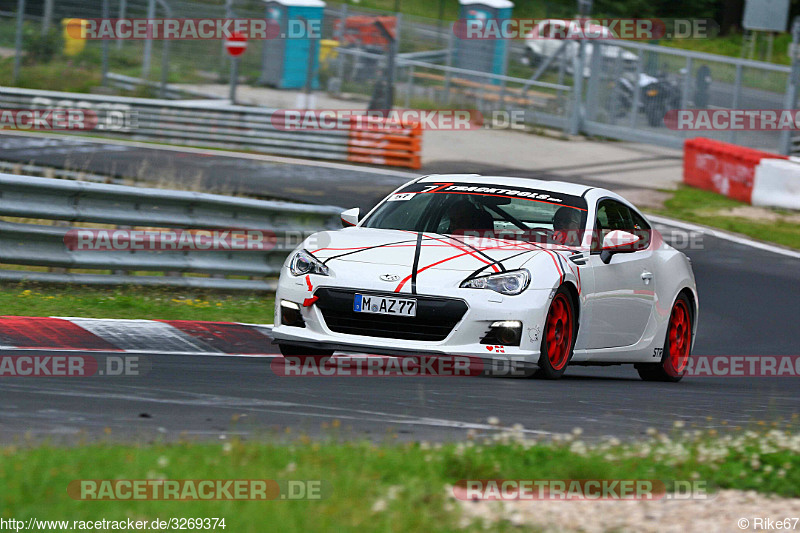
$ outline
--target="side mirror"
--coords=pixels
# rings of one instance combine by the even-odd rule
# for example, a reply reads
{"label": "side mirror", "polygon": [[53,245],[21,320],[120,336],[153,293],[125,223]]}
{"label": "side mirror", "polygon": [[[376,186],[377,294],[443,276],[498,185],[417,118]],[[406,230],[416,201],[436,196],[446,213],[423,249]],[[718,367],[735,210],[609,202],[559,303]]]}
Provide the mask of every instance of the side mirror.
{"label": "side mirror", "polygon": [[600,257],[604,264],[609,264],[614,254],[619,253],[630,253],[638,250],[634,245],[640,241],[640,237],[631,233],[620,230],[614,230],[607,234],[603,241]]}
{"label": "side mirror", "polygon": [[359,220],[360,208],[351,208],[341,213],[341,220],[343,228],[349,227],[357,225]]}

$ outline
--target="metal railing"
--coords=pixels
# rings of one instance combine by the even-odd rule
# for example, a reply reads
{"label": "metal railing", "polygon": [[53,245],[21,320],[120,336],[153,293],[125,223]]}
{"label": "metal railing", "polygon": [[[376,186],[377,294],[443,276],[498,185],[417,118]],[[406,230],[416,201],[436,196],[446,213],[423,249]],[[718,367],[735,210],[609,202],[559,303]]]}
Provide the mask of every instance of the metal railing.
{"label": "metal railing", "polygon": [[109,85],[116,88],[127,91],[135,91],[145,88],[158,93],[161,98],[173,100],[178,100],[187,98],[214,99],[223,99],[220,96],[213,94],[197,91],[186,87],[177,86],[168,84],[162,87],[159,83],[134,77],[109,72],[106,76],[106,80]]}
{"label": "metal railing", "polygon": [[415,124],[394,124],[390,132],[382,134],[373,127],[359,125],[345,121],[336,129],[304,129],[286,125],[285,110],[230,105],[212,100],[179,102],[166,100],[69,93],[0,87],[0,109],[86,109],[98,114],[98,123],[91,133],[107,136],[131,138],[137,140],[157,141],[178,145],[255,150],[264,153],[319,159],[335,160],[414,168],[420,168],[421,130]]}
{"label": "metal railing", "polygon": [[[278,275],[286,255],[310,233],[340,227],[341,208],[231,197],[203,193],[145,188],[4,174],[0,174],[0,256],[0,280],[94,284],[171,285],[236,290],[274,290],[277,281],[264,278]],[[182,229],[257,231],[274,237],[270,249],[252,250],[74,250],[67,246],[68,233],[76,229],[92,229],[70,227],[74,222],[93,223],[113,228]],[[26,266],[47,267],[34,270],[14,269]],[[131,275],[132,272],[158,273],[154,275]],[[41,221],[54,221],[54,225],[45,225]],[[67,272],[77,268],[82,272]]]}

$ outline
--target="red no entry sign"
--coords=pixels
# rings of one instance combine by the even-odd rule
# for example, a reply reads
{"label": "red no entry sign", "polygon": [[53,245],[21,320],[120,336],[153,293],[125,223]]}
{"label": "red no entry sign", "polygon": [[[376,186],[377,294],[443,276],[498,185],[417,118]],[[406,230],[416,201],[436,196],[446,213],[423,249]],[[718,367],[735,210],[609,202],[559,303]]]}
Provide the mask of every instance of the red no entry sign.
{"label": "red no entry sign", "polygon": [[230,56],[236,57],[239,56],[245,52],[247,48],[247,38],[240,33],[234,32],[225,42],[225,47]]}

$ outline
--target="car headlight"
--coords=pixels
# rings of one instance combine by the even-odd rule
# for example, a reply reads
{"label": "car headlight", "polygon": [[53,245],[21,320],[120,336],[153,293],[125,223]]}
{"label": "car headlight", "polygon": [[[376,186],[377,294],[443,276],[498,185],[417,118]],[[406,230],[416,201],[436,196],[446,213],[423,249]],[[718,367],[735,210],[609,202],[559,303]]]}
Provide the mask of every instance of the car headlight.
{"label": "car headlight", "polygon": [[302,276],[308,274],[329,275],[329,269],[305,250],[301,250],[294,255],[290,263],[289,268],[291,273],[296,276]]}
{"label": "car headlight", "polygon": [[521,293],[528,287],[531,278],[530,273],[526,268],[518,270],[478,277],[462,282],[460,288],[489,289],[502,294],[509,295],[516,295]]}

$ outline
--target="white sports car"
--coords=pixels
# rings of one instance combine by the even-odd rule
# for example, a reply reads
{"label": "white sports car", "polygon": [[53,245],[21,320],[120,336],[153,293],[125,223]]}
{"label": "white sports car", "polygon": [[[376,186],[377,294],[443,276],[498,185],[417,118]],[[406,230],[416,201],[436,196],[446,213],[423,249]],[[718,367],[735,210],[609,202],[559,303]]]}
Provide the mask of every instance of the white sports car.
{"label": "white sports car", "polygon": [[285,356],[325,356],[337,351],[391,355],[430,354],[475,356],[485,360],[508,358],[533,366],[538,377],[558,379],[569,365],[634,364],[644,380],[677,381],[685,374],[697,326],[698,300],[691,263],[685,255],[664,243],[639,211],[619,195],[603,189],[574,184],[518,178],[471,175],[433,175],[416,179],[397,189],[361,218],[357,208],[342,212],[343,230],[320,232],[306,239],[288,258],[283,267],[276,296],[274,339]]}

